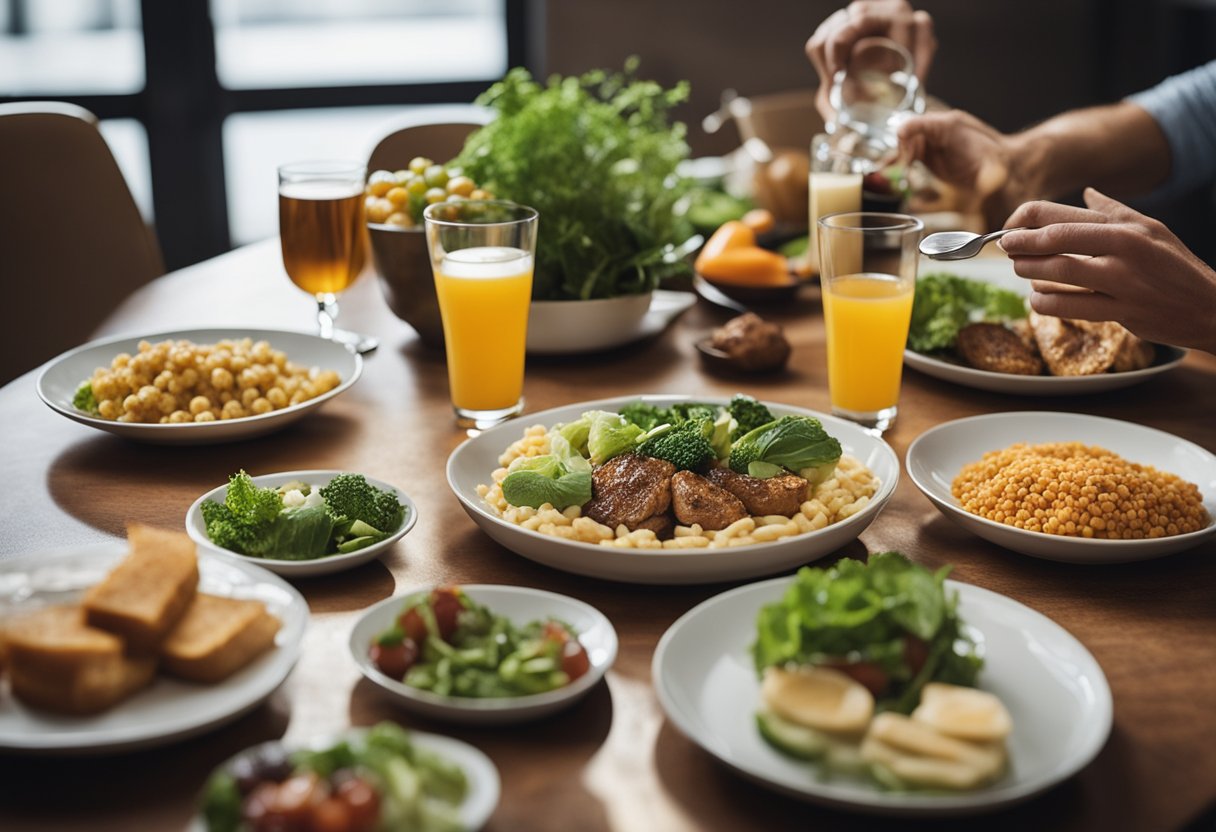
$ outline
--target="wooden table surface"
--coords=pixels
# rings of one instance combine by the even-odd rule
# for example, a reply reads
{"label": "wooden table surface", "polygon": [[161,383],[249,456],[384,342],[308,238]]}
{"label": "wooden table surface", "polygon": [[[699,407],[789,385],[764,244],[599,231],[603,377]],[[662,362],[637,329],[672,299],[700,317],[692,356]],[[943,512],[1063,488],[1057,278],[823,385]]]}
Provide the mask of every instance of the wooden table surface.
{"label": "wooden table surface", "polygon": [[[402,487],[419,505],[418,526],[382,559],[345,574],[299,582],[313,614],[300,663],[266,705],[218,731],[162,748],[116,756],[70,759],[0,755],[0,827],[5,829],[162,830],[183,828],[208,770],[241,747],[279,736],[294,740],[387,719],[460,737],[484,749],[502,772],[503,793],[490,830],[901,829],[971,829],[981,820],[903,824],[831,811],[773,794],[732,774],[666,722],[651,685],[650,663],[657,640],[676,617],[729,585],[670,588],[617,584],[561,573],[530,562],[495,544],[467,518],[444,482],[444,461],[464,437],[451,420],[443,356],[424,349],[410,328],[391,315],[369,275],[343,300],[342,324],[381,336],[381,348],[367,359],[363,380],[317,413],[283,432],[241,444],[173,448],[134,444],[65,420],[38,401],[31,372],[0,389],[0,447],[4,488],[0,556],[119,538],[128,519],[179,529],[191,501],[241,467],[256,473],[319,467],[360,471]],[[1216,805],[1216,554],[1210,546],[1154,562],[1086,568],[1035,560],[987,544],[942,517],[905,477],[879,519],[843,553],[858,558],[867,550],[898,549],[931,569],[952,562],[954,578],[1005,594],[1053,618],[1083,642],[1104,668],[1114,696],[1114,732],[1088,769],[1039,798],[981,821],[991,830],[1175,830]],[[576,707],[543,722],[516,727],[472,728],[427,722],[397,709],[357,673],[344,640],[362,608],[409,587],[441,581],[528,585],[578,597],[603,610],[620,632],[621,652],[606,682]],[[785,326],[794,350],[788,371],[776,377],[724,379],[703,370],[692,343],[729,316],[702,301],[658,338],[593,357],[528,361],[525,391],[529,412],[599,397],[648,393],[747,394],[819,410],[828,410],[823,321],[814,297],[765,313]],[[1007,410],[1070,410],[1146,423],[1216,451],[1216,357],[1192,354],[1180,368],[1134,389],[1082,398],[1022,399],[961,388],[907,371],[896,426],[886,437],[900,456],[920,432],[950,419]],[[215,325],[308,329],[313,304],[286,281],[275,241],[266,241],[167,276],[134,295],[97,335]],[[54,325],[51,313],[35,325]]]}

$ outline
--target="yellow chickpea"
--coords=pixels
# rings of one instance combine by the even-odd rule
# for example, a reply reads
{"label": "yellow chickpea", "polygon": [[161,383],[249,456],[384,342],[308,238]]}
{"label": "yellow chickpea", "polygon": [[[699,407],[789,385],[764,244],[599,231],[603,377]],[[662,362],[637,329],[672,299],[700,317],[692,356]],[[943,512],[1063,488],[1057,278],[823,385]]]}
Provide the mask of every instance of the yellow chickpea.
{"label": "yellow chickpea", "polygon": [[193,367],[189,367],[182,372],[180,381],[186,389],[194,387],[199,381],[199,372]]}
{"label": "yellow chickpea", "polygon": [[260,397],[260,391],[255,387],[249,387],[241,390],[240,400],[243,406],[248,408],[252,405],[253,401]]}
{"label": "yellow chickpea", "polygon": [[216,367],[211,371],[210,378],[210,383],[218,390],[228,390],[232,388],[235,380],[232,373],[227,369],[223,367]]}
{"label": "yellow chickpea", "polygon": [[225,403],[221,411],[221,418],[225,419],[240,418],[244,417],[246,414],[245,408],[237,400],[231,400]]}
{"label": "yellow chickpea", "polygon": [[260,363],[264,363],[271,360],[272,349],[269,343],[265,340],[261,340],[252,346],[252,356],[254,360]]}
{"label": "yellow chickpea", "polygon": [[169,416],[169,422],[175,424],[185,423],[193,421],[193,418],[191,414],[185,410],[178,409],[172,412]]}
{"label": "yellow chickpea", "polygon": [[117,369],[126,367],[131,360],[131,356],[127,353],[121,353],[115,357],[112,363],[112,366]]}
{"label": "yellow chickpea", "polygon": [[259,382],[259,374],[255,368],[251,366],[240,373],[238,377],[238,384],[242,390],[256,387]]}
{"label": "yellow chickpea", "polygon": [[99,401],[98,406],[99,415],[103,418],[112,420],[117,419],[122,412],[119,402],[114,399],[107,398]]}
{"label": "yellow chickpea", "polygon": [[250,409],[254,415],[258,415],[271,412],[274,408],[269,401],[263,397],[259,397],[252,402]]}
{"label": "yellow chickpea", "polygon": [[211,407],[211,402],[207,397],[199,395],[192,398],[189,404],[189,410],[193,415],[197,416]]}
{"label": "yellow chickpea", "polygon": [[276,386],[270,388],[267,392],[265,398],[271,404],[273,408],[278,409],[287,406],[288,402],[288,397],[282,388]]}
{"label": "yellow chickpea", "polygon": [[134,394],[130,394],[123,399],[122,406],[124,411],[128,412],[137,411],[140,406],[139,398]]}
{"label": "yellow chickpea", "polygon": [[211,410],[204,410],[194,416],[194,422],[198,423],[211,422],[216,421],[216,416]]}
{"label": "yellow chickpea", "polygon": [[286,368],[288,363],[286,354],[284,352],[275,350],[272,354],[272,360],[276,367],[282,370]]}

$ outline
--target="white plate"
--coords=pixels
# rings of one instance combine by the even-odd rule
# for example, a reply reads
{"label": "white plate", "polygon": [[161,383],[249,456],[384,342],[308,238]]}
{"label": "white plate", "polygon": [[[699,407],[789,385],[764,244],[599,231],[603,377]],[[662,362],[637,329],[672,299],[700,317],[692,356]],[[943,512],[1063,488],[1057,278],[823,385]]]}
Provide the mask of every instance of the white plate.
{"label": "white plate", "polygon": [[[468,784],[468,792],[458,811],[461,826],[468,832],[476,832],[488,822],[500,798],[501,782],[496,766],[484,752],[466,742],[442,735],[409,730],[410,740],[419,747],[433,752],[458,765],[465,773]],[[345,738],[366,734],[366,728],[353,728],[337,736],[321,738],[302,744],[285,744],[287,751],[303,749],[319,751],[333,746]],[[217,770],[228,768],[239,759],[259,752],[266,747],[284,745],[277,740],[253,746],[235,755],[220,766]],[[206,825],[202,816],[195,816],[190,827],[190,832],[206,832]]]}
{"label": "white plate", "polygon": [[[151,685],[103,713],[89,716],[67,716],[31,709],[6,692],[0,710],[0,749],[35,753],[76,754],[106,753],[158,745],[195,735],[239,717],[266,699],[286,677],[297,660],[308,617],[308,606],[300,594],[283,580],[255,566],[199,552],[199,590],[223,596],[261,600],[282,623],[274,648],[224,681],[213,685],[194,684],[159,674]],[[0,617],[47,604],[76,601],[87,587],[99,582],[128,551],[126,542],[115,541],[67,550],[47,551],[0,562]]]}
{"label": "white plate", "polygon": [[[1119,389],[1138,384],[1178,366],[1186,356],[1187,350],[1172,346],[1156,345],[1156,357],[1152,366],[1140,370],[1083,376],[1032,376],[1000,373],[972,368],[961,363],[905,349],[904,358],[906,365],[935,378],[982,390],[1016,395],[1047,396],[1081,395]],[[1029,282],[1015,274],[1011,261],[1006,258],[980,258],[944,264],[922,259],[919,274],[942,272],[983,281],[1026,297],[1029,292]]]}
{"label": "white plate", "polygon": [[687,292],[657,290],[650,294],[584,301],[534,301],[530,308],[527,338],[527,353],[534,355],[556,355],[586,353],[613,348],[660,334],[675,318],[695,303],[696,296]]}
{"label": "white plate", "polygon": [[679,401],[692,400],[726,404],[728,400],[717,397],[647,395],[621,397],[575,404],[523,416],[487,431],[459,446],[448,459],[447,481],[471,518],[493,539],[514,552],[535,561],[568,572],[619,581],[648,584],[699,584],[762,576],[794,568],[836,551],[859,535],[869,526],[893,493],[899,477],[899,460],[887,443],[853,423],[814,411],[765,402],[776,416],[798,414],[819,418],[828,433],[839,440],[845,453],[858,459],[880,479],[878,490],[863,510],[819,531],[740,548],[673,550],[633,550],[565,540],[531,531],[494,516],[476,492],[477,484],[489,484],[499,456],[531,424],[549,425],[576,420],[586,411],[596,409],[615,411],[625,404],[641,400],[665,407]]}
{"label": "white plate", "polygon": [[1083,564],[1116,563],[1157,558],[1187,549],[1216,537],[1216,522],[1196,532],[1154,539],[1132,540],[1087,539],[1023,530],[974,515],[962,509],[952,494],[951,484],[963,466],[979,460],[986,452],[1004,449],[1018,442],[1033,444],[1076,441],[1105,448],[1132,462],[1149,465],[1198,485],[1209,515],[1216,518],[1216,456],[1199,446],[1168,433],[1137,424],[1081,414],[1050,412],[1021,412],[983,415],[948,422],[928,430],[910,445],[905,464],[912,481],[942,513],[982,538],[1012,550],[1044,559]]}
{"label": "white plate", "polygon": [[423,716],[473,724],[504,724],[536,719],[570,706],[583,697],[595,686],[614,662],[618,648],[617,635],[609,620],[594,607],[573,598],[532,588],[494,585],[462,585],[462,589],[476,602],[519,625],[546,618],[555,618],[573,627],[590,660],[589,671],[569,685],[549,692],[515,697],[489,698],[442,696],[407,685],[380,672],[369,659],[368,651],[375,637],[391,627],[403,610],[408,599],[430,591],[428,587],[383,600],[365,612],[352,629],[349,644],[351,654],[364,676],[391,694],[402,706]]}
{"label": "white plate", "polygon": [[[245,439],[278,430],[316,409],[354,384],[362,373],[362,358],[341,344],[312,335],[291,331],[218,328],[183,330],[142,335],[112,337],[91,342],[67,352],[48,362],[37,379],[38,396],[53,410],[79,423],[135,440],[161,444],[208,444]],[[151,342],[184,339],[200,344],[212,344],[223,339],[247,338],[269,341],[274,349],[285,352],[289,360],[296,365],[336,371],[342,381],[336,388],[305,402],[260,415],[203,423],[161,424],[125,423],[88,415],[73,407],[74,394],[81,383],[89,379],[97,367],[110,367],[113,358],[123,351],[135,356],[141,339]]]}
{"label": "white plate", "polygon": [[794,578],[784,577],[734,589],[705,601],[677,620],[663,636],[655,652],[652,671],[658,697],[669,719],[694,742],[738,772],[770,788],[808,801],[871,813],[897,815],[954,815],[987,811],[1021,802],[1076,773],[1091,761],[1105,743],[1112,725],[1112,699],[1105,676],[1093,656],[1069,633],[1049,619],[1012,599],[974,586],[946,581],[947,591],[959,591],[961,620],[981,634],[987,662],[979,678],[980,687],[999,696],[1013,716],[1013,732],[1008,741],[1010,769],[998,782],[982,790],[952,794],[885,791],[861,777],[841,774],[824,779],[815,764],[794,760],[776,751],[760,737],[753,718],[759,704],[759,683],[750,652],[758,612],[762,605],[779,600]]}
{"label": "white plate", "polygon": [[[412,529],[417,520],[417,508],[408,495],[391,485],[366,476],[368,483],[379,489],[392,491],[406,508],[406,514],[402,526],[390,536],[380,542],[348,554],[336,554],[308,560],[288,560],[245,556],[218,546],[208,538],[202,512],[202,504],[209,500],[222,503],[226,498],[227,484],[220,486],[204,494],[193,503],[187,513],[185,522],[186,532],[200,546],[209,551],[258,565],[272,572],[289,577],[308,577],[328,574],[353,568],[375,559]],[[343,472],[331,470],[303,470],[251,477],[258,487],[277,487],[293,481],[300,481],[319,488],[328,484],[334,477]]]}

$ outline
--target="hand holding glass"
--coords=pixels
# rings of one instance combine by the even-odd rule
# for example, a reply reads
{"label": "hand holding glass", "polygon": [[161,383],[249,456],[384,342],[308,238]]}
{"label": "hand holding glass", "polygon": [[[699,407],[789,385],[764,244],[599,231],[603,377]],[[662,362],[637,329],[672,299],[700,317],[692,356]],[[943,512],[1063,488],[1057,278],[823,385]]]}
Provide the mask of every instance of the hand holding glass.
{"label": "hand holding glass", "polygon": [[334,322],[338,312],[337,295],[350,286],[360,274],[366,261],[367,241],[364,213],[364,190],[365,167],[357,162],[304,162],[279,167],[279,203],[281,244],[285,269],[294,284],[317,299],[318,330],[321,337],[344,343],[362,353],[375,349],[376,339],[335,328]]}
{"label": "hand holding glass", "polygon": [[538,216],[534,209],[503,201],[467,201],[429,205],[423,215],[443,326],[452,403],[460,426],[482,429],[521,413],[527,324],[530,305]]}
{"label": "hand holding glass", "polygon": [[819,220],[821,282],[827,338],[829,388],[833,413],[879,431],[889,428],[896,418],[905,343],[910,323],[919,254],[917,248],[923,225],[919,219],[900,214],[846,213],[827,216]]}

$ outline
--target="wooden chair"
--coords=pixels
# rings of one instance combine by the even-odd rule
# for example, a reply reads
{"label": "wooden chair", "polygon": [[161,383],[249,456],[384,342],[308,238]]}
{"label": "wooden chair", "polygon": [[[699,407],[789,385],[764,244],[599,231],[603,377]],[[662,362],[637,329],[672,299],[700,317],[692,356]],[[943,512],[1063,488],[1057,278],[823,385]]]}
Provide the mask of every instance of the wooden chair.
{"label": "wooden chair", "polygon": [[82,343],[128,294],[165,272],[156,239],[143,220],[113,156],[98,129],[96,117],[79,107],[53,102],[24,102],[0,106],[0,257],[0,280],[5,296],[5,324],[0,331],[0,383],[5,383],[65,350]]}
{"label": "wooden chair", "polygon": [[439,163],[445,163],[460,153],[468,136],[481,125],[471,122],[467,123],[449,123],[417,124],[401,128],[388,135],[379,142],[371,153],[368,163],[368,174],[380,170],[397,170],[405,167],[411,159],[420,156],[429,158]]}

